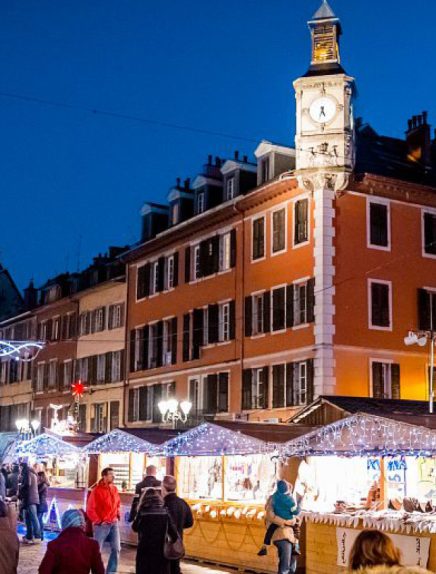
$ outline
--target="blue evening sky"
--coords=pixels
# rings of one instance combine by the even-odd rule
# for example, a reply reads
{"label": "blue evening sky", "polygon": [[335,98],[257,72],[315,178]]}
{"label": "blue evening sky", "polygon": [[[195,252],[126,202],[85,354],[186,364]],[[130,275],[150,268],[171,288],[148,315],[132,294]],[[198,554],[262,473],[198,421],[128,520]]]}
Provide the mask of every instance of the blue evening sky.
{"label": "blue evening sky", "polygon": [[[309,60],[309,35],[306,24],[321,0],[221,0],[217,2],[193,0],[161,2],[142,0],[2,0],[0,7],[0,116],[1,222],[0,261],[8,267],[21,289],[33,276],[38,284],[64,270],[74,271],[110,245],[132,243],[138,239],[140,227],[139,209],[146,200],[163,201],[176,177],[195,176],[209,153],[226,157],[236,149],[250,155],[261,138],[293,145],[294,129],[294,100],[291,81],[306,71]],[[356,78],[359,92],[356,111],[380,133],[402,137],[409,117],[428,109],[430,122],[436,123],[434,28],[436,3],[428,0],[330,0],[343,25],[342,60],[346,71]],[[92,113],[93,109],[140,117],[168,124],[179,124],[228,136],[176,129],[155,124]],[[65,107],[9,97],[5,93],[70,105]]]}

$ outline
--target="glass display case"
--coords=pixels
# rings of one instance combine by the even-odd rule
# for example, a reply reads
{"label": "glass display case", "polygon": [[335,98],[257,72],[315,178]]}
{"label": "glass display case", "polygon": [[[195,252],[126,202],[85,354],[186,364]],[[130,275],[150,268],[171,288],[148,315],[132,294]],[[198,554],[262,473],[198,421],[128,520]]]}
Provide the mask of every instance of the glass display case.
{"label": "glass display case", "polygon": [[223,457],[219,456],[202,456],[200,457],[179,457],[177,461],[178,488],[180,496],[191,499],[210,499],[221,500],[223,497]]}
{"label": "glass display case", "polygon": [[245,455],[243,456],[228,456],[225,460],[225,480],[224,499],[230,501],[237,501],[255,503],[264,503],[268,497],[273,491],[276,483],[277,475],[277,462],[272,461],[270,456],[264,455]]}

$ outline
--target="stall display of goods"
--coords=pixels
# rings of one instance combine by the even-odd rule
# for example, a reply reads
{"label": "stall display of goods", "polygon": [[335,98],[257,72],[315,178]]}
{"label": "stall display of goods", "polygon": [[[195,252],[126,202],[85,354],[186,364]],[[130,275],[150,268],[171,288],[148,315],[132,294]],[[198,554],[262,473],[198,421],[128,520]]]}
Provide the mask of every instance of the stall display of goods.
{"label": "stall display of goods", "polygon": [[178,487],[180,496],[190,499],[210,499],[221,500],[223,496],[223,461],[221,456],[204,456],[202,457],[180,457],[177,462]]}
{"label": "stall display of goods", "polygon": [[277,463],[271,461],[271,457],[267,455],[249,455],[245,456],[239,455],[226,457],[225,466],[225,500],[258,503],[264,503],[269,495],[273,492],[276,482],[277,468]]}

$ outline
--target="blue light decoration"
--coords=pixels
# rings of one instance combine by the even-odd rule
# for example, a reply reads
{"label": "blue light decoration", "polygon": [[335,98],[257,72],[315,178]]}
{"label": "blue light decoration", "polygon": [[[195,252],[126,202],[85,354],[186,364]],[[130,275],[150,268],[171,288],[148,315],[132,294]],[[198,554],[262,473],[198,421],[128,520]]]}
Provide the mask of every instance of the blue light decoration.
{"label": "blue light decoration", "polygon": [[365,413],[356,413],[356,414],[323,427],[286,443],[279,450],[282,459],[294,456],[327,456],[331,455],[348,456],[400,456],[398,455],[428,457],[436,455],[436,431],[412,424]]}
{"label": "blue light decoration", "polygon": [[20,442],[16,446],[14,452],[15,457],[29,456],[32,455],[36,457],[57,456],[61,457],[73,455],[80,455],[80,449],[73,445],[54,436],[44,433],[29,440]]}
{"label": "blue light decoration", "polygon": [[160,446],[157,454],[170,457],[179,456],[214,456],[237,455],[262,454],[270,453],[274,450],[274,446],[259,439],[247,436],[238,431],[236,432],[212,423],[202,423],[201,425],[182,434],[168,441]]}
{"label": "blue light decoration", "polygon": [[123,453],[127,452],[151,454],[156,450],[156,445],[142,439],[120,429],[115,429],[110,432],[100,437],[83,447],[82,452],[86,454],[117,453]]}
{"label": "blue light decoration", "polygon": [[44,526],[50,527],[51,529],[56,528],[57,530],[61,530],[61,520],[59,508],[57,502],[56,497],[53,497],[52,501],[51,501],[47,512],[43,518],[43,522]]}

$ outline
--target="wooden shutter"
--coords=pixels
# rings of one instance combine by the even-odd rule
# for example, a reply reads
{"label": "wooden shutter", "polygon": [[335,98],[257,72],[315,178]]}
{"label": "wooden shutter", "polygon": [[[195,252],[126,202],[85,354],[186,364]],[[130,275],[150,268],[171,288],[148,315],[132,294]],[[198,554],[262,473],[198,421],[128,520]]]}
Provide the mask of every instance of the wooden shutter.
{"label": "wooden shutter", "polygon": [[378,398],[376,399],[384,398],[384,391],[383,368],[383,364],[379,362],[372,362],[372,390],[373,398]]}
{"label": "wooden shutter", "polygon": [[436,254],[436,214],[426,213],[424,215],[424,249],[426,253],[431,254]]}
{"label": "wooden shutter", "polygon": [[307,288],[307,322],[309,323],[314,322],[315,318],[315,278],[308,279]]}
{"label": "wooden shutter", "polygon": [[52,319],[49,319],[47,322],[46,327],[46,331],[47,335],[46,336],[48,341],[51,341],[52,339]]}
{"label": "wooden shutter", "polygon": [[284,406],[284,402],[285,396],[284,397],[285,387],[285,365],[274,365],[272,370],[273,374],[273,408],[282,407]]}
{"label": "wooden shutter", "polygon": [[249,338],[252,334],[252,308],[253,304],[252,300],[252,296],[249,296],[245,297],[245,336]]}
{"label": "wooden shutter", "polygon": [[210,273],[217,273],[219,270],[219,263],[220,241],[220,237],[221,236],[217,235],[211,238],[212,253],[210,268]]}
{"label": "wooden shutter", "polygon": [[121,303],[120,306],[120,322],[119,327],[123,327],[124,326],[125,312],[125,303]]}
{"label": "wooden shutter", "polygon": [[157,331],[156,354],[157,352],[156,361],[156,367],[161,367],[163,363],[163,321],[159,321],[157,324]]}
{"label": "wooden shutter", "polygon": [[[430,299],[431,295],[427,290],[423,289],[418,289],[418,326],[419,330],[425,331],[430,330],[431,326],[431,320],[430,316],[431,310],[431,303]],[[436,323],[433,327],[436,328]]]}
{"label": "wooden shutter", "polygon": [[191,278],[191,249],[188,245],[185,249],[185,283],[189,283]]}
{"label": "wooden shutter", "polygon": [[294,286],[295,285],[291,284],[286,287],[286,327],[289,328],[293,327],[294,323]]}
{"label": "wooden shutter", "polygon": [[234,340],[235,339],[236,329],[236,325],[235,306],[235,302],[233,299],[229,304],[229,317],[230,321],[229,330],[229,336],[230,340]]}
{"label": "wooden shutter", "polygon": [[279,288],[272,291],[273,317],[273,323],[272,327],[273,331],[280,330],[285,327],[285,288]]}
{"label": "wooden shutter", "polygon": [[136,359],[135,354],[136,329],[132,329],[130,332],[130,346],[129,350],[130,364],[129,368],[130,372],[134,372],[136,371],[136,367],[135,360]]}
{"label": "wooden shutter", "polygon": [[208,267],[209,267],[209,240],[204,240],[200,242],[199,247],[200,252],[199,259],[199,273],[198,277],[202,277],[206,276],[210,274]]}
{"label": "wooden shutter", "polygon": [[198,359],[200,356],[200,348],[203,342],[203,322],[204,314],[203,309],[194,309],[193,314],[193,334],[192,341],[193,339],[192,359]]}
{"label": "wooden shutter", "polygon": [[242,410],[248,410],[252,408],[252,378],[253,374],[252,369],[243,369],[242,393]]}
{"label": "wooden shutter", "polygon": [[263,306],[264,318],[263,323],[264,329],[264,333],[267,333],[271,331],[271,293],[268,291],[266,291],[263,296]]}
{"label": "wooden shutter", "polygon": [[262,378],[263,376],[263,395],[261,398],[260,404],[263,406],[261,407],[266,409],[269,408],[269,366],[264,366],[263,369]]}
{"label": "wooden shutter", "polygon": [[106,355],[105,366],[105,382],[108,383],[112,382],[112,352],[108,352],[104,355]]}
{"label": "wooden shutter", "polygon": [[306,361],[307,367],[307,398],[306,400],[307,404],[311,404],[313,402],[314,398],[314,359],[310,359]]}
{"label": "wooden shutter", "polygon": [[401,399],[400,375],[400,365],[395,363],[391,365],[391,399]]}
{"label": "wooden shutter", "polygon": [[114,328],[114,313],[115,305],[111,305],[109,306],[108,315],[108,329],[110,330]]}
{"label": "wooden shutter", "polygon": [[128,421],[130,422],[134,422],[134,396],[135,390],[130,388],[128,398]]}
{"label": "wooden shutter", "polygon": [[232,229],[230,233],[230,265],[232,268],[235,267],[236,263],[237,253],[236,233],[236,229]]}
{"label": "wooden shutter", "polygon": [[294,240],[295,244],[298,244],[308,240],[308,200],[304,199],[296,202],[295,207],[295,227]]}
{"label": "wooden shutter", "polygon": [[177,329],[177,317],[173,317],[171,321],[171,339],[172,337],[171,344],[172,353],[171,356],[171,364],[176,364],[177,362],[177,347],[178,339],[177,334],[178,336]]}
{"label": "wooden shutter", "polygon": [[174,256],[174,269],[173,273],[174,277],[173,282],[174,287],[177,287],[178,285],[179,264],[179,253],[177,252],[175,252],[173,258]]}
{"label": "wooden shutter", "polygon": [[165,257],[160,257],[158,260],[158,270],[157,291],[161,293],[164,289],[165,264]]}
{"label": "wooden shutter", "polygon": [[291,362],[286,364],[286,406],[294,406],[294,368],[295,366],[293,362]]}
{"label": "wooden shutter", "polygon": [[119,351],[118,351],[120,355],[120,375],[119,380],[122,381],[125,379],[125,350],[123,349]]}
{"label": "wooden shutter", "polygon": [[219,309],[217,304],[213,304],[208,306],[208,340],[210,344],[218,342],[219,336]]}
{"label": "wooden shutter", "polygon": [[138,391],[139,395],[139,415],[138,420],[142,421],[146,421],[147,419],[147,414],[148,394],[148,390],[149,390],[147,386],[141,386]]}
{"label": "wooden shutter", "polygon": [[185,362],[190,360],[190,351],[189,353],[190,347],[190,314],[188,313],[183,315],[183,353],[182,351],[183,361]]}
{"label": "wooden shutter", "polygon": [[153,403],[152,418],[152,422],[157,423],[163,422],[162,421],[162,416],[159,409],[158,404],[160,401],[162,397],[162,386],[163,385],[159,384],[157,385],[153,385]]}
{"label": "wooden shutter", "polygon": [[229,373],[225,372],[223,373],[219,373],[218,380],[218,412],[228,412],[229,408],[228,402],[229,396]]}
{"label": "wooden shutter", "polygon": [[205,406],[204,404],[206,414],[215,414],[217,411],[217,392],[218,378],[217,374],[211,374],[207,376],[206,381]]}
{"label": "wooden shutter", "polygon": [[145,282],[146,268],[148,264],[137,267],[137,277],[136,294],[136,298],[139,299],[143,298],[145,295]]}
{"label": "wooden shutter", "polygon": [[142,357],[141,366],[141,370],[148,369],[149,361],[149,326],[145,325],[142,329],[141,338],[142,340],[140,344],[142,343],[142,351],[141,353]]}

